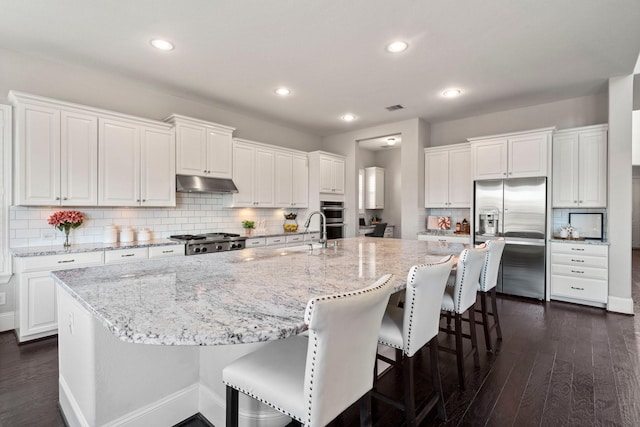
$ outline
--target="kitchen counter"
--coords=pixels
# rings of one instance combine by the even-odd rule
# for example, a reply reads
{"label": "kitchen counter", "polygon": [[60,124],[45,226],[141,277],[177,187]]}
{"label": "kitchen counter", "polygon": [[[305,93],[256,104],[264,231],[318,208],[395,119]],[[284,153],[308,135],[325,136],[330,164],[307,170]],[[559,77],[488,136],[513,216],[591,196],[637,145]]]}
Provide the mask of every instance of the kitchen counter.
{"label": "kitchen counter", "polygon": [[352,238],[335,241],[337,245],[310,251],[307,246],[274,249],[259,248],[172,259],[169,264],[164,260],[152,260],[142,263],[113,265],[53,272],[53,276],[59,285],[97,318],[99,322],[121,340],[134,343],[173,345],[215,345],[257,342],[283,338],[299,333],[305,328],[303,316],[307,301],[315,296],[337,293],[367,287],[383,274],[394,273],[394,285],[398,290],[404,286],[410,266],[439,259],[450,253],[459,253],[464,247],[460,244],[445,245],[411,240]]}
{"label": "kitchen counter", "polygon": [[316,233],[318,233],[321,231],[306,231],[286,232],[282,231],[272,232],[267,231],[266,233],[257,233],[254,229],[254,232],[249,236],[244,235],[244,237],[251,238],[256,238],[275,237],[280,236],[303,235]]}
{"label": "kitchen counter", "polygon": [[418,231],[418,235],[424,235],[445,236],[455,236],[470,237],[470,234],[457,233],[451,232],[453,231],[433,230],[427,230],[419,232]]}
{"label": "kitchen counter", "polygon": [[568,239],[556,238],[552,238],[548,240],[550,241],[549,242],[559,243],[572,244],[577,244],[598,245],[602,245],[609,246],[609,242],[605,240],[578,240]]}
{"label": "kitchen counter", "polygon": [[158,246],[178,245],[182,243],[180,242],[168,239],[156,239],[147,241],[123,243],[98,243],[76,244],[72,245],[68,248],[64,248],[61,244],[57,243],[55,245],[47,246],[23,247],[11,248],[10,253],[15,257],[27,257],[79,253],[96,252],[123,249],[140,248]]}

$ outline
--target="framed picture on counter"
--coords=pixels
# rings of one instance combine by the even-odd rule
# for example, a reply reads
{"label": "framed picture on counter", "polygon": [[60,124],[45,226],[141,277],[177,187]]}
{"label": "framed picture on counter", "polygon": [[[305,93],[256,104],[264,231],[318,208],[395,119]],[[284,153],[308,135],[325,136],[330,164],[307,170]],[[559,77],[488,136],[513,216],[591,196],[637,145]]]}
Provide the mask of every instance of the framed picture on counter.
{"label": "framed picture on counter", "polygon": [[586,239],[603,240],[603,213],[569,213],[569,222],[573,228],[579,230],[580,236]]}

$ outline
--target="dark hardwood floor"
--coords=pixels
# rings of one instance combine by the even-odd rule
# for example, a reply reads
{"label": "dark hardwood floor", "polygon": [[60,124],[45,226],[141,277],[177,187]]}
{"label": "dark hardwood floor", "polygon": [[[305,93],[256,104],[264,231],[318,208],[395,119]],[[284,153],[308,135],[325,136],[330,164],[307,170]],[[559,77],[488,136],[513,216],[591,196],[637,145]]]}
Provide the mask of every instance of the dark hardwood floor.
{"label": "dark hardwood floor", "polygon": [[[440,361],[448,421],[444,422],[428,417],[421,426],[640,426],[640,307],[640,251],[633,251],[633,294],[636,316],[612,314],[600,309],[558,302],[544,303],[500,296],[498,303],[504,338],[493,354],[484,352],[482,330],[478,327],[481,368],[474,370],[472,358],[467,358],[466,369],[468,374],[466,391],[458,389],[454,355],[440,352]],[[57,406],[58,394],[57,338],[52,338],[18,346],[12,333],[2,333],[0,337],[0,426],[63,426],[64,422]],[[374,421],[377,426],[403,426],[403,414],[383,403],[374,401]],[[401,396],[401,377],[391,370],[378,382],[378,388],[388,394]],[[357,408],[351,407],[335,425],[359,426]],[[428,379],[418,381],[419,396],[425,396],[430,390]],[[416,365],[429,372],[428,350]],[[204,425],[200,420],[192,420],[180,425],[192,427]],[[447,338],[442,334],[441,343],[447,344]]]}

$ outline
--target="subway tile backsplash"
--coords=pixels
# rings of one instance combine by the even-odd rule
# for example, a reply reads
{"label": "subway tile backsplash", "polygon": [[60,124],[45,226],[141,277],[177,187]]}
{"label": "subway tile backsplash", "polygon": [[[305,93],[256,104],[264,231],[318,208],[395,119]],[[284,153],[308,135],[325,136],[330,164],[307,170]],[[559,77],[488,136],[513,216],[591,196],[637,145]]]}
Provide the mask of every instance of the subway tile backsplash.
{"label": "subway tile backsplash", "polygon": [[[48,217],[57,210],[77,210],[85,214],[85,220],[82,226],[70,232],[70,243],[102,243],[105,226],[114,225],[119,227],[130,226],[136,231],[146,228],[152,232],[153,238],[164,238],[176,234],[195,234],[209,232],[226,232],[244,234],[242,220],[255,220],[258,227],[258,221],[264,220],[268,232],[280,232],[284,221],[283,212],[298,212],[298,224],[302,227],[307,214],[307,209],[269,209],[229,208],[223,207],[223,194],[176,193],[176,207],[164,208],[153,208],[71,207],[67,208],[11,206],[9,214],[10,240],[10,247],[61,245],[64,241],[64,234],[48,224]],[[44,238],[53,235],[54,239]]]}
{"label": "subway tile backsplash", "polygon": [[[470,209],[466,208],[452,208],[448,209],[442,208],[430,208],[426,209],[426,216],[449,216],[451,219],[451,230],[445,232],[455,232],[455,224],[458,222],[462,223],[465,218],[469,222],[471,222]],[[423,228],[426,230],[426,223]]]}

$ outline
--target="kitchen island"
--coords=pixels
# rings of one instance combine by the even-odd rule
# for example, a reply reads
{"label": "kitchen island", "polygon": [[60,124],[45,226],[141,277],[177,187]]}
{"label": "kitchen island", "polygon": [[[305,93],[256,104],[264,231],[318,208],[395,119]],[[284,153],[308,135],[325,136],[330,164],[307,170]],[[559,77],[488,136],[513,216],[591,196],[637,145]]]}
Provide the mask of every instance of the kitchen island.
{"label": "kitchen island", "polygon": [[[311,297],[353,290],[368,286],[383,274],[392,273],[395,289],[403,289],[409,268],[413,265],[437,260],[448,254],[457,254],[463,249],[462,245],[392,239],[350,238],[331,242],[328,248],[310,250],[306,245],[287,248],[261,248],[131,264],[114,265],[53,272],[58,287],[60,388],[60,405],[70,425],[172,425],[199,412],[215,425],[224,425],[224,387],[221,380],[221,369],[233,360],[260,347],[264,341],[285,338],[305,330],[303,318],[306,304]],[[241,420],[244,425],[276,426],[286,424],[286,417],[250,399],[241,401]]]}

